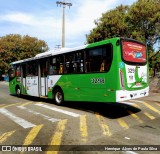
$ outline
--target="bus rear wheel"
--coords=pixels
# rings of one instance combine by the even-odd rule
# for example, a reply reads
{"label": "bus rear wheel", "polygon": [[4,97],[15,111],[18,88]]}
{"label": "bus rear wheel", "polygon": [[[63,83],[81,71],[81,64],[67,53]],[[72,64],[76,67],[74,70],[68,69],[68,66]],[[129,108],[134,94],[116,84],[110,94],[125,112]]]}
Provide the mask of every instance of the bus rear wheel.
{"label": "bus rear wheel", "polygon": [[63,93],[61,89],[56,89],[54,92],[54,99],[56,104],[58,105],[62,105],[64,101],[64,97]]}

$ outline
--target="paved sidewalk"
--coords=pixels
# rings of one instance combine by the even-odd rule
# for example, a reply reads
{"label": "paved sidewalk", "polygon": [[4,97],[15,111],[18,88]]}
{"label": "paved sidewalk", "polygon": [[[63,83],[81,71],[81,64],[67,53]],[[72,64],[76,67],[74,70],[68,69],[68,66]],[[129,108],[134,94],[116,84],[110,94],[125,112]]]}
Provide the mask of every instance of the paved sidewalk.
{"label": "paved sidewalk", "polygon": [[9,82],[4,81],[0,81],[0,86],[2,84],[9,85]]}

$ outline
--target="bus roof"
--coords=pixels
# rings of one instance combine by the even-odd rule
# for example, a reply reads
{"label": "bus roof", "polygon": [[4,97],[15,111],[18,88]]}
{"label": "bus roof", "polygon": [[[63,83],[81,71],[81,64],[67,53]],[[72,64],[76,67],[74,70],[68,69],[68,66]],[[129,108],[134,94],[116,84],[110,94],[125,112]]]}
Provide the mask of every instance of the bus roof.
{"label": "bus roof", "polygon": [[79,50],[83,49],[88,45],[85,45],[81,46],[73,48],[63,48],[59,49],[49,50],[49,51],[38,54],[34,57],[26,59],[13,62],[10,64],[16,64],[25,62],[29,61],[43,58],[47,57],[61,54],[65,53]]}
{"label": "bus roof", "polygon": [[43,58],[47,57],[61,54],[70,52],[75,51],[81,50],[83,49],[92,47],[102,45],[106,43],[107,43],[111,42],[109,41],[115,39],[119,39],[119,37],[115,37],[117,38],[113,38],[97,42],[81,46],[72,48],[65,48],[50,50],[46,52],[40,53],[38,54],[34,57],[26,59],[13,62],[10,64],[17,64],[29,61]]}

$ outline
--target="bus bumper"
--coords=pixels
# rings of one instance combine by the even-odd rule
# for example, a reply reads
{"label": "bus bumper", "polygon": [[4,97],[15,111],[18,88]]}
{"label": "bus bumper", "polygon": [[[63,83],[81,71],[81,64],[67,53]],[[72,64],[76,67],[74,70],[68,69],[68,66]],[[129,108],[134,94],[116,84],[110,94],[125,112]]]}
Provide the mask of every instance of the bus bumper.
{"label": "bus bumper", "polygon": [[116,93],[116,102],[126,101],[127,100],[134,99],[147,96],[149,95],[149,87],[144,88],[146,89],[132,91],[122,90],[117,90]]}

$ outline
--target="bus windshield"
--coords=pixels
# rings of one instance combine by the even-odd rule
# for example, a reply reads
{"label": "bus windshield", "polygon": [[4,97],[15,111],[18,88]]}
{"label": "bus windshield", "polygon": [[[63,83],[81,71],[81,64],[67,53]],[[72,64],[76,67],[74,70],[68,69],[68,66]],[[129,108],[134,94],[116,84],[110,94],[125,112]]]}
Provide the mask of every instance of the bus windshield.
{"label": "bus windshield", "polygon": [[146,49],[145,45],[144,45],[140,43],[134,42],[123,40],[122,43],[122,48],[123,60],[127,62],[136,63],[145,63],[146,61]]}

